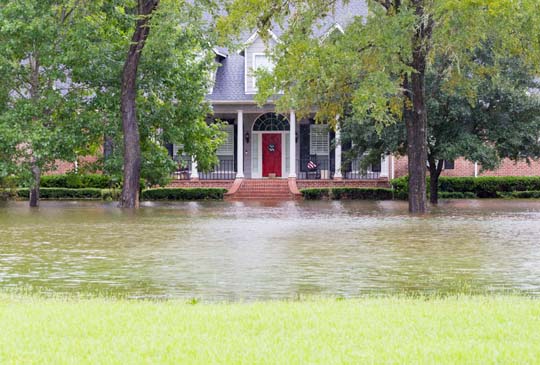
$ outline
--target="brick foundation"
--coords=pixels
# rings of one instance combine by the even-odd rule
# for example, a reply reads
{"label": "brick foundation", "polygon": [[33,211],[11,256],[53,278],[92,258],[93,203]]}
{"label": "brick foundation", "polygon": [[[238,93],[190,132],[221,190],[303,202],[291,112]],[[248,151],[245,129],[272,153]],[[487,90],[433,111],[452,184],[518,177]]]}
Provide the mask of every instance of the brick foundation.
{"label": "brick foundation", "polygon": [[370,188],[389,188],[390,186],[388,179],[378,179],[376,180],[297,180],[296,182],[298,189],[315,188],[326,188],[347,187]]}
{"label": "brick foundation", "polygon": [[219,188],[230,189],[233,184],[234,180],[174,180],[166,187],[175,188]]}

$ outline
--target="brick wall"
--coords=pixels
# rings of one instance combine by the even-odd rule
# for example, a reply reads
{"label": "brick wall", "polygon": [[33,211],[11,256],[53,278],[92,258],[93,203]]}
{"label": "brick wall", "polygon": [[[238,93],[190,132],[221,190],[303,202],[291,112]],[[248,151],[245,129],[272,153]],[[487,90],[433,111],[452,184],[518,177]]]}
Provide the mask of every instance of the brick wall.
{"label": "brick wall", "polygon": [[[505,159],[497,170],[481,172],[481,165],[478,166],[478,176],[540,176],[540,161],[532,161],[530,165],[523,161],[517,163],[508,159]],[[455,161],[455,169],[445,170],[443,171],[442,176],[475,176],[475,168],[473,163],[461,158]],[[403,176],[408,174],[407,157],[395,157],[395,177]]]}
{"label": "brick wall", "polygon": [[[57,160],[55,162],[56,170],[45,173],[48,175],[55,175],[64,174],[75,171],[75,163],[66,161]],[[78,157],[78,164],[80,170],[82,168],[87,164],[95,163],[99,157],[93,156],[86,156],[84,157]]]}
{"label": "brick wall", "polygon": [[315,188],[323,188],[346,187],[352,187],[375,188],[373,187],[382,188],[388,188],[390,187],[388,179],[379,179],[377,180],[343,180],[339,181],[329,180],[297,180],[297,185],[298,189]]}
{"label": "brick wall", "polygon": [[174,180],[166,187],[179,188],[219,188],[230,189],[234,181],[235,180]]}

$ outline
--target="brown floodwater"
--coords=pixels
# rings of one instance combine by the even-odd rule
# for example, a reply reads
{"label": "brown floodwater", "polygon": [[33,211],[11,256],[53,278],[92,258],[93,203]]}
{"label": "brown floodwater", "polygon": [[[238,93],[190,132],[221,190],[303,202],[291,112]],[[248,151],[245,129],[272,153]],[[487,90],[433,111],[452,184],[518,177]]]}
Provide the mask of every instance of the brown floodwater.
{"label": "brown floodwater", "polygon": [[23,201],[0,204],[0,290],[20,289],[54,293],[101,293],[133,297],[201,298],[207,300],[247,300],[293,298],[305,295],[340,296],[349,297],[372,293],[434,292],[445,293],[460,291],[498,292],[515,291],[540,296],[540,201],[458,200],[444,202],[427,216],[408,216],[405,202],[310,202],[262,203],[194,202],[182,203],[146,203],[138,212],[120,211],[114,203],[88,202],[43,202],[39,209],[31,210]]}

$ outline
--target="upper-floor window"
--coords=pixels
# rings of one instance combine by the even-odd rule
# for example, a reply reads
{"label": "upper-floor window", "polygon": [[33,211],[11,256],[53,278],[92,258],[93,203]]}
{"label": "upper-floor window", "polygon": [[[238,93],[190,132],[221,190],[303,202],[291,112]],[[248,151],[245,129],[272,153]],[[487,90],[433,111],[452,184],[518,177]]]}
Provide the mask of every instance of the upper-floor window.
{"label": "upper-floor window", "polygon": [[[266,54],[254,54],[253,57],[253,69],[252,67],[253,72],[258,71],[256,70],[263,69],[269,71],[273,70],[274,66],[273,62],[270,60]],[[253,87],[257,89],[257,79],[255,75],[254,74],[253,81]]]}

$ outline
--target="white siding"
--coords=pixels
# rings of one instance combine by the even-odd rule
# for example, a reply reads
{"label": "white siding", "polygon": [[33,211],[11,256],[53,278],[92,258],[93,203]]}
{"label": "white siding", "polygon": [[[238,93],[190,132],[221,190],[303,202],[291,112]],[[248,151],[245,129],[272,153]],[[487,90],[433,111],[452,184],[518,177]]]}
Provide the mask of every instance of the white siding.
{"label": "white siding", "polygon": [[[256,88],[254,87],[255,83],[253,74],[254,60],[254,55],[259,54],[264,54],[267,48],[264,42],[260,37],[256,37],[253,43],[248,46],[245,51],[245,90],[246,94],[256,94],[257,92]],[[274,40],[269,40],[271,47],[275,42]]]}

